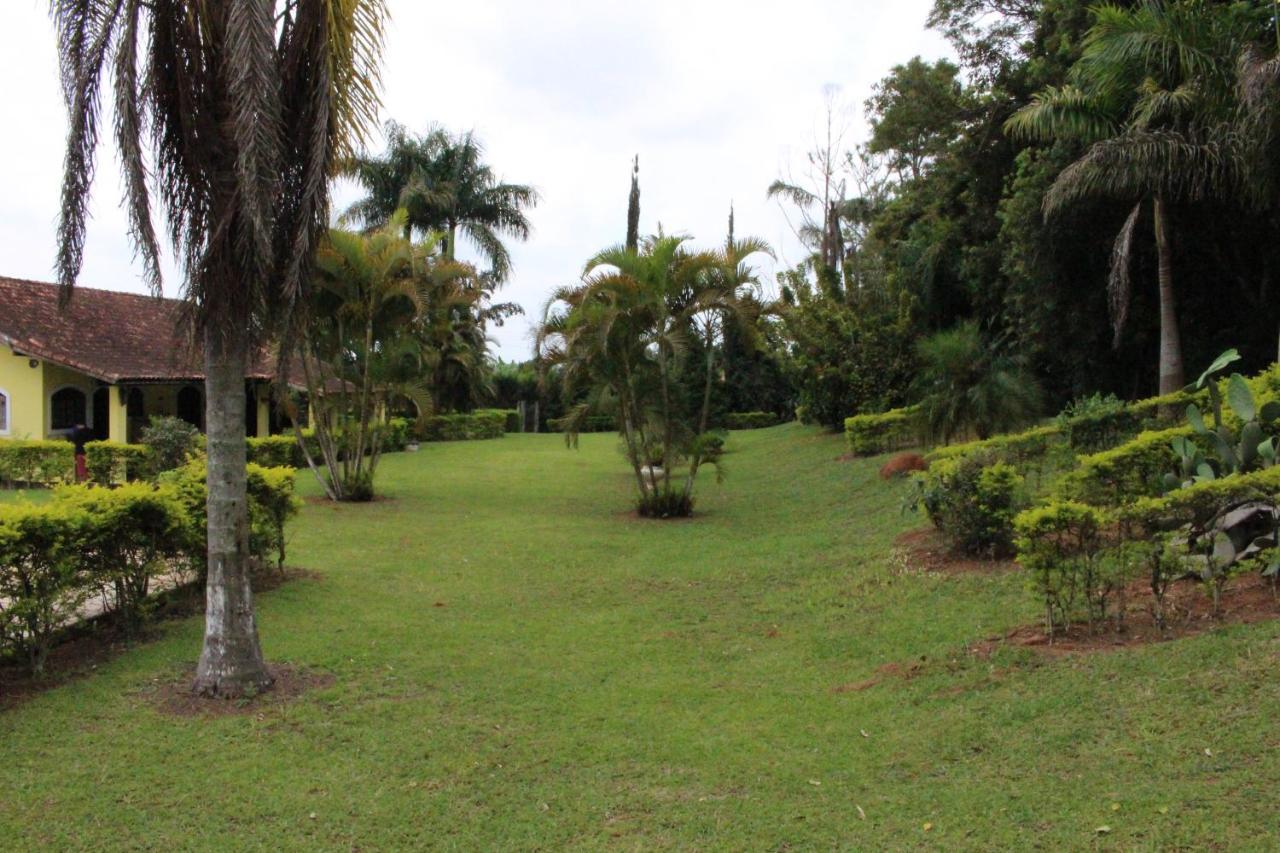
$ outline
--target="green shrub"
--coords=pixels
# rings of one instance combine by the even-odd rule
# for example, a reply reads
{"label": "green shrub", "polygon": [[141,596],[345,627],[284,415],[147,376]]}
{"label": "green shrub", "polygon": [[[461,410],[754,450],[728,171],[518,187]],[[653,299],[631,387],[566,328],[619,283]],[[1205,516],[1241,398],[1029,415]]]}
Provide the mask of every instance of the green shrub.
{"label": "green shrub", "polygon": [[179,418],[168,416],[151,417],[140,437],[141,444],[150,449],[153,463],[153,474],[181,467],[193,455],[201,449],[203,437],[196,427]]}
{"label": "green shrub", "polygon": [[412,437],[412,421],[405,418],[394,417],[389,419],[383,426],[379,427],[382,432],[382,452],[399,452],[405,450]]}
{"label": "green shrub", "polygon": [[522,431],[522,424],[519,411],[513,409],[509,410],[500,410],[505,412],[505,418],[504,431],[507,433],[518,433]]}
{"label": "green shrub", "polygon": [[1171,443],[1175,438],[1195,436],[1191,426],[1179,426],[1157,431],[1143,432],[1131,441],[1112,449],[1080,458],[1076,469],[1067,474],[1058,484],[1058,496],[1098,506],[1118,506],[1140,497],[1159,495],[1164,489],[1164,476],[1172,467]]}
{"label": "green shrub", "polygon": [[686,497],[682,490],[678,488],[647,491],[637,502],[637,511],[642,517],[659,519],[682,518],[690,517],[693,511],[694,501],[692,496]]}
{"label": "green shrub", "polygon": [[85,543],[92,521],[84,511],[72,506],[56,503],[37,505],[21,502],[0,506],[0,645],[6,652],[19,654],[33,673],[42,674],[55,636],[75,615],[95,589],[85,567]]}
{"label": "green shrub", "polygon": [[1026,504],[1024,480],[1013,466],[1002,462],[991,464],[978,454],[937,461],[926,472],[916,475],[917,488],[916,507],[923,507],[931,521],[959,550],[972,555],[1003,556],[1011,553],[1013,542],[1013,519]]}
{"label": "green shrub", "polygon": [[288,434],[246,439],[247,453],[247,462],[266,467],[281,467],[300,468],[306,466],[305,458],[294,435]]}
{"label": "green shrub", "polygon": [[[619,430],[618,418],[613,415],[588,415],[579,426],[578,433],[601,433],[614,432]],[[549,432],[562,432],[564,428],[564,419],[549,419],[547,423]]]}
{"label": "green shrub", "polygon": [[500,438],[504,435],[507,421],[507,410],[478,410],[472,413],[461,413],[430,416],[420,419],[417,425],[417,437],[423,441],[450,441]]}
{"label": "green shrub", "polygon": [[74,447],[70,442],[59,440],[22,440],[0,439],[0,482],[9,485],[50,485],[73,482],[75,478]]}
{"label": "green shrub", "polygon": [[1043,601],[1046,629],[1052,641],[1056,629],[1068,627],[1083,606],[1093,619],[1100,602],[1105,615],[1106,601],[1115,582],[1115,577],[1107,577],[1100,559],[1103,546],[1102,532],[1107,520],[1105,514],[1097,508],[1074,501],[1055,501],[1020,513],[1015,521],[1018,562],[1031,574],[1036,589]]}
{"label": "green shrub", "polygon": [[1271,500],[1280,494],[1280,465],[1249,473],[1203,481],[1156,496],[1140,497],[1126,503],[1117,510],[1117,517],[1132,527],[1138,536],[1149,536],[1162,531],[1169,531],[1189,525],[1200,527],[1207,525],[1223,508],[1250,500]]}
{"label": "green shrub", "polygon": [[850,452],[860,456],[879,454],[911,445],[918,440],[920,430],[919,411],[916,407],[907,407],[876,414],[856,415],[845,419],[845,432]]}
{"label": "green shrub", "polygon": [[780,421],[777,415],[771,412],[754,411],[742,413],[729,413],[724,416],[724,428],[731,430],[745,430],[767,428],[777,425]]}
{"label": "green shrub", "polygon": [[266,467],[250,464],[247,469],[247,488],[250,500],[251,520],[251,550],[262,559],[274,553],[277,570],[283,574],[287,555],[285,530],[287,522],[297,514],[303,502],[295,496],[296,470],[289,467]]}
{"label": "green shrub", "polygon": [[920,341],[918,347],[920,367],[913,383],[913,393],[918,401],[924,430],[931,440],[947,444],[954,436],[973,435],[984,438],[1021,428],[1035,422],[1041,411],[1044,397],[1038,380],[1021,357],[1010,354],[994,342],[986,339],[976,322],[968,321]]}
{"label": "green shrub", "polygon": [[54,504],[83,514],[88,519],[81,542],[84,574],[102,587],[111,590],[115,595],[106,597],[129,631],[137,630],[145,616],[152,579],[169,571],[169,562],[183,552],[187,539],[186,532],[189,522],[186,509],[175,488],[144,483],[129,483],[114,489],[85,486],[63,486],[55,493]]}
{"label": "green shrub", "polygon": [[110,442],[90,442],[85,445],[86,463],[90,479],[94,482],[104,485],[130,482],[148,477],[154,469],[154,453],[145,445],[135,445]]}
{"label": "green shrub", "polygon": [[1140,429],[1140,420],[1127,405],[1113,394],[1105,395],[1095,394],[1088,397],[1079,398],[1069,403],[1057,417],[1057,425],[1066,437],[1067,443],[1074,451],[1093,453],[1114,447],[1137,434]]}

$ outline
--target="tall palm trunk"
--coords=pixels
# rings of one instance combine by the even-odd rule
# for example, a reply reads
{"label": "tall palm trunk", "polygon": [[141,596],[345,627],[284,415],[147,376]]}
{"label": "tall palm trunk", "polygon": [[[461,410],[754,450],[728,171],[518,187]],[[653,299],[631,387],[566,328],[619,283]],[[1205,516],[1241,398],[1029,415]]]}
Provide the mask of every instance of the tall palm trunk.
{"label": "tall palm trunk", "polygon": [[1154,227],[1158,258],[1160,329],[1159,392],[1164,395],[1179,391],[1186,385],[1185,380],[1173,282],[1172,250],[1169,238],[1168,216],[1164,200],[1158,196],[1154,201]]}
{"label": "tall palm trunk", "polygon": [[[709,328],[706,343],[707,347],[703,396],[699,425],[698,436],[700,437],[706,433],[709,425],[709,414],[714,372],[714,335]],[[701,445],[697,444],[685,482],[684,496],[687,500],[691,495],[695,480],[702,460]]]}
{"label": "tall palm trunk", "polygon": [[212,323],[205,334],[206,412],[208,465],[207,508],[208,574],[206,594],[206,633],[193,687],[194,692],[207,696],[234,697],[268,688],[273,680],[263,660],[254,613],[250,580],[249,524],[246,488],[245,377],[248,346],[242,330],[221,333]]}

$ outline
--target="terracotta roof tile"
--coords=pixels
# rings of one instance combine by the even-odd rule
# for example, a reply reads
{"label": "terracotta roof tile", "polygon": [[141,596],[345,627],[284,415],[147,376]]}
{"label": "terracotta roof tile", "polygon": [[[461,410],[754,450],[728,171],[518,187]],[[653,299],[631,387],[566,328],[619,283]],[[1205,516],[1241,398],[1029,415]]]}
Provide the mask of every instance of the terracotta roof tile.
{"label": "terracotta roof tile", "polygon": [[[202,381],[204,360],[178,326],[181,305],[177,300],[77,286],[65,310],[59,308],[59,287],[55,284],[0,277],[0,341],[21,353],[58,363],[107,382],[136,381]],[[274,370],[270,358],[260,358],[250,373],[250,378],[271,379]]]}

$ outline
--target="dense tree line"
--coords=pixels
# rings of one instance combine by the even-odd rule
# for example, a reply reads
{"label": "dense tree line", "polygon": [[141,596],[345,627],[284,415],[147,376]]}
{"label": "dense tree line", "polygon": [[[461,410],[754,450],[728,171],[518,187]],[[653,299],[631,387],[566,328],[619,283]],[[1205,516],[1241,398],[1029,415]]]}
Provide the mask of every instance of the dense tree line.
{"label": "dense tree line", "polygon": [[1227,346],[1238,346],[1252,368],[1276,358],[1278,323],[1273,291],[1280,253],[1275,184],[1275,102],[1280,38],[1274,2],[1144,1],[1098,5],[1081,0],[937,0],[929,20],[953,45],[959,61],[910,59],[890,71],[865,102],[871,137],[855,150],[840,150],[835,132],[809,156],[810,174],[771,186],[813,256],[781,279],[786,337],[781,351],[795,367],[797,400],[814,419],[834,425],[845,415],[907,403],[921,339],[966,323],[976,324],[989,350],[1026,364],[1050,408],[1097,390],[1132,398],[1169,390],[1185,382],[1181,364],[1202,365]]}

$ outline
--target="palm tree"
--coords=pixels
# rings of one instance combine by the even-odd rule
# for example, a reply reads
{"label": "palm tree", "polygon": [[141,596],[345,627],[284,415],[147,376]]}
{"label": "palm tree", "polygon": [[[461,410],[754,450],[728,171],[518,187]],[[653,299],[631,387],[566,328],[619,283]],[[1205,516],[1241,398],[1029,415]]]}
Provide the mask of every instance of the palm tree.
{"label": "palm tree", "polygon": [[310,402],[315,412],[315,435],[328,476],[321,476],[295,421],[295,432],[311,466],[331,500],[370,500],[373,496],[373,478],[380,457],[383,431],[376,427],[377,419],[395,397],[423,398],[421,375],[425,372],[424,355],[412,330],[423,306],[422,282],[416,247],[402,236],[404,214],[399,214],[381,229],[366,235],[333,228],[317,253],[311,293],[302,309],[307,313],[301,336],[301,360]]}
{"label": "palm tree", "polygon": [[1240,183],[1242,160],[1229,127],[1236,101],[1232,62],[1249,38],[1251,17],[1238,10],[1195,2],[1145,0],[1130,9],[1107,5],[1093,9],[1094,19],[1071,85],[1044,90],[1005,124],[1010,133],[1033,139],[1071,139],[1089,144],[1085,154],[1061,172],[1045,199],[1046,214],[1052,214],[1084,198],[1101,196],[1124,199],[1134,204],[1116,239],[1108,285],[1114,329],[1118,341],[1127,317],[1131,286],[1129,273],[1134,235],[1143,210],[1149,206],[1158,262],[1160,329],[1159,392],[1172,394],[1185,384],[1173,275],[1173,237],[1169,214],[1169,204],[1225,194]]}
{"label": "palm tree", "polygon": [[493,278],[501,284],[511,273],[511,257],[502,240],[503,236],[525,241],[532,231],[525,211],[537,205],[538,193],[531,186],[501,182],[484,160],[484,147],[471,131],[455,135],[440,127],[432,127],[425,136],[413,136],[395,122],[387,124],[388,149],[382,156],[354,158],[347,171],[364,185],[368,194],[349,208],[346,216],[371,227],[386,222],[397,209],[404,208],[408,213],[406,229],[423,235],[434,230],[444,232],[443,248],[446,259],[455,260],[458,233],[464,234],[490,265]]}
{"label": "palm tree", "polygon": [[537,349],[544,371],[556,370],[567,400],[587,391],[589,399],[571,408],[563,423],[567,440],[573,442],[594,400],[607,399],[617,407],[625,448],[637,483],[640,511],[647,515],[689,515],[692,500],[671,486],[672,469],[696,437],[691,420],[679,408],[676,385],[688,346],[691,314],[688,309],[697,280],[717,267],[715,254],[689,252],[684,246],[688,238],[660,235],[644,240],[638,252],[620,244],[600,252],[587,263],[581,283],[558,289],[549,300],[537,336]]}
{"label": "palm tree", "polygon": [[691,497],[694,481],[705,455],[705,442],[700,438],[708,432],[715,371],[715,360],[727,328],[732,325],[738,330],[740,339],[752,345],[758,344],[756,322],[758,315],[753,309],[760,304],[757,299],[745,297],[756,295],[759,288],[758,276],[748,261],[753,255],[762,254],[774,257],[771,247],[765,241],[755,238],[736,239],[734,235],[733,214],[730,210],[728,238],[716,258],[717,263],[690,282],[691,290],[685,312],[701,342],[705,357],[705,371],[697,433],[698,438],[694,444],[684,490],[686,498]]}
{"label": "palm tree", "polygon": [[913,389],[921,408],[926,430],[931,441],[949,443],[955,436],[973,432],[980,440],[1002,432],[1010,432],[1032,423],[1040,413],[1043,395],[1036,378],[1021,361],[986,341],[975,323],[968,322],[921,341],[918,346],[920,366]]}
{"label": "palm tree", "polygon": [[306,290],[313,247],[324,237],[328,217],[329,181],[376,114],[379,58],[386,12],[382,0],[240,0],[234,3],[152,2],[148,0],[55,0],[50,5],[57,30],[64,94],[70,118],[59,232],[58,271],[68,300],[81,268],[103,86],[110,85],[115,109],[115,139],[125,175],[124,192],[133,238],[152,290],[160,293],[159,243],[152,220],[150,180],[166,215],[166,229],[183,269],[183,289],[193,330],[202,337],[206,380],[208,451],[208,578],[205,638],[192,689],[205,696],[238,696],[273,683],[260,649],[248,572],[244,375],[250,357],[288,318]]}

